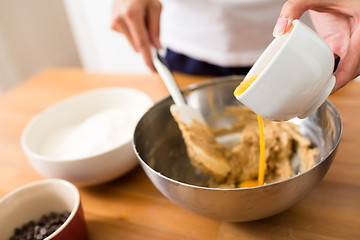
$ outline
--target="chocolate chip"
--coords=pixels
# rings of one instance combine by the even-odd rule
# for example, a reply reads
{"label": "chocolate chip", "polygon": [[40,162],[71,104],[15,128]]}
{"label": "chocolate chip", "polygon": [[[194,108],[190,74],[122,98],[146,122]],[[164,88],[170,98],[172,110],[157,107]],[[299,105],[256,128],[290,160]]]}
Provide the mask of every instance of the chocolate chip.
{"label": "chocolate chip", "polygon": [[64,223],[70,214],[69,210],[61,213],[51,212],[46,215],[41,216],[41,218],[36,222],[32,220],[22,225],[22,227],[18,227],[14,229],[14,234],[8,240],[41,240],[52,234],[54,232]]}

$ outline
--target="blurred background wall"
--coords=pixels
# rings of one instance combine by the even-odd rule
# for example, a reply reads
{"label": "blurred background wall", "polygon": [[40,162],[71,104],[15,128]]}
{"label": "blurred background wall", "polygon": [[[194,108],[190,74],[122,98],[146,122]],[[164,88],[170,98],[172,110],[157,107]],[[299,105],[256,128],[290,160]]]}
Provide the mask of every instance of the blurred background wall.
{"label": "blurred background wall", "polygon": [[65,5],[70,21],[82,63],[85,69],[92,71],[116,73],[122,72],[129,73],[143,73],[150,72],[144,63],[140,54],[135,53],[128,43],[124,36],[110,29],[111,21],[111,12],[113,0],[64,0]]}
{"label": "blurred background wall", "polygon": [[80,66],[81,64],[67,19],[64,6],[61,0],[33,0],[29,1],[15,0],[0,0],[0,87],[2,90],[7,89],[13,86],[29,76],[47,67],[56,66]]}
{"label": "blurred background wall", "polygon": [[134,53],[124,37],[110,29],[110,23],[112,0],[0,0],[0,94],[32,75],[48,67],[83,67],[89,71],[120,73],[144,73],[149,72],[138,53]]}

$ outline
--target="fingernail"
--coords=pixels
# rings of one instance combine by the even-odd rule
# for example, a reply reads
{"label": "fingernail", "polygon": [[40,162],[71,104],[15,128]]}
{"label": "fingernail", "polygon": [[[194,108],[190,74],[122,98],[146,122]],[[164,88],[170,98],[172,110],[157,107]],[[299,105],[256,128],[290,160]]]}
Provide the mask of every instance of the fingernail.
{"label": "fingernail", "polygon": [[277,21],[273,31],[273,36],[276,37],[283,35],[285,33],[287,26],[289,22],[289,19],[284,17],[280,17]]}

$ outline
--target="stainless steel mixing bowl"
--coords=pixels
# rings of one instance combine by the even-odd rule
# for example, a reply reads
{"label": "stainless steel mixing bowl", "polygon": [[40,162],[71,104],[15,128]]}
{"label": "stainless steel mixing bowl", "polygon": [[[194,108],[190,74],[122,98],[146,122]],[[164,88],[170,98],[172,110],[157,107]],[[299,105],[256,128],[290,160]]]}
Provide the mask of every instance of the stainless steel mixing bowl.
{"label": "stainless steel mixing bowl", "polygon": [[[182,207],[199,215],[223,221],[237,222],[250,221],[268,217],[281,212],[292,206],[309,193],[321,180],[328,170],[333,160],[341,137],[342,129],[341,119],[335,107],[328,100],[313,114],[304,120],[296,119],[296,123],[300,125],[301,133],[310,138],[313,144],[318,147],[320,152],[317,159],[317,163],[310,169],[300,174],[285,180],[257,187],[231,189],[205,188],[208,177],[198,171],[191,165],[187,155],[185,146],[179,130],[169,111],[169,107],[173,102],[171,98],[167,97],[153,106],[140,120],[135,130],[133,145],[141,164],[147,175],[159,191],[172,201]],[[193,107],[199,109],[212,126],[217,125],[222,126],[232,123],[228,117],[217,117],[215,121],[212,116],[222,113],[227,105],[241,105],[233,96],[232,92],[243,78],[238,76],[223,78],[219,78],[198,84],[192,85],[182,90],[189,104]],[[296,173],[299,166],[294,158],[292,165]]]}

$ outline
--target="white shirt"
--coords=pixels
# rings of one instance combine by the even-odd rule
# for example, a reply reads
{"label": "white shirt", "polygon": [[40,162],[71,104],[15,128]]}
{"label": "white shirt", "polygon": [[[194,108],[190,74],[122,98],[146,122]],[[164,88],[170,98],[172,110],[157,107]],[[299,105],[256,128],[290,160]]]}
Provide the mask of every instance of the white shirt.
{"label": "white shirt", "polygon": [[162,5],[161,26],[160,24],[161,40],[163,45],[175,51],[196,59],[217,65],[226,67],[239,66],[251,66],[273,39],[272,32],[282,7],[286,0],[163,0]]}

